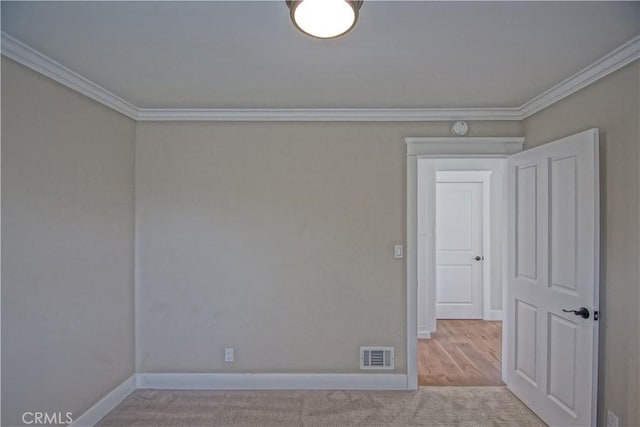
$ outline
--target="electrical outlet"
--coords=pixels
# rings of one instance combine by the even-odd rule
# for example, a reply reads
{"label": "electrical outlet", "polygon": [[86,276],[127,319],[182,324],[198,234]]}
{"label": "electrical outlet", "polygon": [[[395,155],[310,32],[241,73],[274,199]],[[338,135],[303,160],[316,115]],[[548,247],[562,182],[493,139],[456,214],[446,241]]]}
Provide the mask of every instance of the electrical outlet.
{"label": "electrical outlet", "polygon": [[225,362],[233,362],[234,360],[234,349],[232,348],[225,348]]}
{"label": "electrical outlet", "polygon": [[607,411],[607,427],[619,427],[619,419],[613,412],[609,411]]}

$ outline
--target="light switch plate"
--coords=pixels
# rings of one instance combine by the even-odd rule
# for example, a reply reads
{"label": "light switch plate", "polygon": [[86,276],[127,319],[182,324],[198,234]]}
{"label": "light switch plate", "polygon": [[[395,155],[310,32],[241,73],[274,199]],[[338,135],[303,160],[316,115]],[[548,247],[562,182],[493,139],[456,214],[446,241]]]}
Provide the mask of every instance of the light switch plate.
{"label": "light switch plate", "polygon": [[233,362],[234,360],[234,349],[232,348],[225,348],[225,362]]}
{"label": "light switch plate", "polygon": [[395,245],[394,253],[394,257],[398,259],[404,258],[403,257],[403,245]]}

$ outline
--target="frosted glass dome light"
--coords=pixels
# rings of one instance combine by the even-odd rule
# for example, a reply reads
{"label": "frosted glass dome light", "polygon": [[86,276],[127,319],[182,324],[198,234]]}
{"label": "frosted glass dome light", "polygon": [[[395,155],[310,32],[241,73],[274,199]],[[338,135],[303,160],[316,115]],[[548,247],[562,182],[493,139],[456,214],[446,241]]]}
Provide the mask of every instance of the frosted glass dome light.
{"label": "frosted glass dome light", "polygon": [[358,19],[359,11],[363,0],[287,0],[287,4],[290,9],[290,16],[295,26],[301,31],[311,36],[324,39],[337,37],[346,33],[354,27]]}

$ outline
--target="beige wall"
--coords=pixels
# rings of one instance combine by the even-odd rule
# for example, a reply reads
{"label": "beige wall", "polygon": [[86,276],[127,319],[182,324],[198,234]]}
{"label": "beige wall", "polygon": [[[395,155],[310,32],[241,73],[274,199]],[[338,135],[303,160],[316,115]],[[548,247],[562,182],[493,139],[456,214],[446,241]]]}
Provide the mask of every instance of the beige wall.
{"label": "beige wall", "polygon": [[21,414],[26,411],[72,412],[76,418],[134,372],[133,254],[133,183],[135,123],[124,116],[3,57],[2,64],[2,425],[21,425]]}
{"label": "beige wall", "polygon": [[602,311],[600,334],[599,425],[605,425],[606,409],[612,410],[620,417],[621,425],[640,426],[640,418],[638,410],[640,374],[639,365],[638,307],[640,282],[638,264],[640,254],[639,243],[639,169],[640,142],[639,125],[639,66],[637,61],[632,64],[527,119],[524,123],[526,149],[595,126],[600,129],[601,157],[601,256],[602,262],[600,307]]}
{"label": "beige wall", "polygon": [[[344,373],[359,372],[359,347],[371,344],[396,347],[396,373],[406,373],[406,304],[405,261],[393,258],[393,246],[405,241],[406,203],[406,136],[448,136],[450,123],[138,123],[136,141],[136,225],[137,247],[137,366],[140,372],[273,372]],[[522,135],[521,123],[471,123],[473,135]],[[223,363],[223,348],[235,347],[236,363]]]}

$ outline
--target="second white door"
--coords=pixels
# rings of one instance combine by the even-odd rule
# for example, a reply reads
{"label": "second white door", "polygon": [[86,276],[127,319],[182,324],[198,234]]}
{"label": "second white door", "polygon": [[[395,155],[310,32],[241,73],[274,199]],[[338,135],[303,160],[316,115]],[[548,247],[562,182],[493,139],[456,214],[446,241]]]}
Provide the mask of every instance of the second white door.
{"label": "second white door", "polygon": [[436,313],[438,319],[479,319],[483,317],[483,197],[482,193],[483,187],[482,182],[449,182],[456,179],[437,179],[436,186]]}

